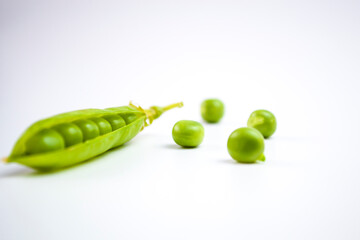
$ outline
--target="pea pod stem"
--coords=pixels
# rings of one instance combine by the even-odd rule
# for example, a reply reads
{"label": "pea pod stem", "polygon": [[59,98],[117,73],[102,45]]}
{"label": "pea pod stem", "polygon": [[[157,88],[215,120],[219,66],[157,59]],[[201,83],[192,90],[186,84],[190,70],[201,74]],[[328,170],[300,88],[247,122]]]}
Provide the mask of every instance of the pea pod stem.
{"label": "pea pod stem", "polygon": [[179,108],[183,107],[183,102],[179,102],[177,103],[171,104],[164,107],[163,108],[164,112],[165,112],[174,108],[179,107]]}
{"label": "pea pod stem", "polygon": [[164,107],[154,106],[153,106],[148,109],[144,109],[140,106],[136,106],[131,102],[130,101],[129,106],[134,108],[142,112],[146,115],[146,121],[147,119],[145,126],[148,126],[152,124],[153,120],[158,118],[159,117],[165,112],[172,109],[177,107],[181,108],[183,106],[183,102],[180,102],[168,105]]}

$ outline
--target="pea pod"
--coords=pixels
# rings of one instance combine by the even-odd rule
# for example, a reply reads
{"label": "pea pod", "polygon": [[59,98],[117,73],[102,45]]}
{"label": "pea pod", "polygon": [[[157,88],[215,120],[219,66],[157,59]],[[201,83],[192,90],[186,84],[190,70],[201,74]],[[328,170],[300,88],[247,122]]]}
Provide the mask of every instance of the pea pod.
{"label": "pea pod", "polygon": [[137,135],[144,127],[149,125],[164,112],[173,108],[183,106],[182,102],[163,107],[154,106],[145,110],[138,106],[133,105],[130,101],[129,106],[125,106],[105,109],[88,109],[69,112],[61,114],[45,119],[39,121],[30,126],[17,141],[9,157],[5,158],[4,161],[9,163],[14,162],[22,164],[40,171],[46,171],[55,170],[71,166],[80,163],[103,153],[113,148],[121,145],[127,142]]}

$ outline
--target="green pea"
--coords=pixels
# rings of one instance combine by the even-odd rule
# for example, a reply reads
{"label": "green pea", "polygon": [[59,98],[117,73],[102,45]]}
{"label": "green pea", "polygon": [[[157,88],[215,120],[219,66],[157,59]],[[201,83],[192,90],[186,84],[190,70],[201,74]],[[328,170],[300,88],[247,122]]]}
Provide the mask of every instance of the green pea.
{"label": "green pea", "polygon": [[56,131],[52,129],[43,129],[28,139],[25,145],[26,145],[26,153],[29,154],[35,154],[64,149],[65,145],[64,140],[60,134]]}
{"label": "green pea", "polygon": [[258,160],[265,161],[265,156],[263,155],[264,147],[264,139],[261,133],[257,129],[247,127],[243,127],[235,130],[231,134],[228,139],[227,146],[228,151],[231,157],[235,160],[242,163],[253,163]]}
{"label": "green pea", "polygon": [[204,129],[201,123],[195,121],[189,120],[181,120],[176,123],[173,128],[172,133],[173,138],[175,142],[179,145],[183,147],[196,147],[202,143],[204,136]]}
{"label": "green pea", "polygon": [[137,119],[137,115],[134,113],[125,113],[120,116],[125,120],[126,124],[127,125],[133,122]]}
{"label": "green pea", "polygon": [[76,125],[72,123],[65,123],[54,127],[54,129],[60,133],[64,139],[65,143],[66,148],[67,147],[83,142],[83,134],[80,128]]}
{"label": "green pea", "polygon": [[112,128],[112,132],[113,131],[120,128],[125,126],[126,124],[125,120],[120,116],[118,115],[109,115],[111,116],[106,116],[104,117],[110,124]]}
{"label": "green pea", "polygon": [[207,122],[212,123],[216,123],[220,121],[224,114],[224,105],[222,101],[218,99],[206,99],[208,100],[204,100],[201,105],[201,115],[203,119]]}
{"label": "green pea", "polygon": [[264,138],[269,138],[275,132],[277,125],[276,119],[274,115],[270,111],[264,110],[257,110],[253,112],[252,112],[248,120],[247,125],[248,127],[252,127],[255,128],[260,131]]}
{"label": "green pea", "polygon": [[112,127],[111,125],[106,119],[102,118],[93,118],[91,119],[94,123],[95,122],[99,129],[100,135],[103,135],[112,131]]}
{"label": "green pea", "polygon": [[100,132],[98,126],[93,121],[89,120],[79,120],[74,122],[82,131],[83,135],[83,140],[86,141],[94,138],[100,135]]}

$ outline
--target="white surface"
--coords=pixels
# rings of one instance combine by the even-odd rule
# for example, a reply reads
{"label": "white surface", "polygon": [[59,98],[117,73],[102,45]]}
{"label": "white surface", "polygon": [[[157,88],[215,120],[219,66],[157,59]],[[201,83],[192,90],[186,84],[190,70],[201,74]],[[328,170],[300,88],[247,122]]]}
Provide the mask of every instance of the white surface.
{"label": "white surface", "polygon": [[[0,10],[0,105],[1,123],[0,154],[6,156],[21,133],[34,121],[62,112],[85,108],[101,108],[124,105],[131,99],[144,106],[163,105],[182,100],[186,105],[165,114],[126,145],[80,166],[51,174],[38,174],[24,166],[0,164],[0,240],[119,239],[360,239],[360,191],[359,126],[360,6],[358,1],[242,1],[97,1],[1,1]],[[251,111],[262,107],[274,112],[278,120],[278,129],[273,138],[266,141],[266,163],[252,164],[235,164],[226,151],[226,141],[232,130],[245,125]],[[176,120],[191,119],[200,121],[199,106],[202,100],[211,97],[218,97],[226,103],[226,114],[222,122],[216,125],[205,124],[205,140],[198,149],[181,149],[172,142],[171,129]]]}

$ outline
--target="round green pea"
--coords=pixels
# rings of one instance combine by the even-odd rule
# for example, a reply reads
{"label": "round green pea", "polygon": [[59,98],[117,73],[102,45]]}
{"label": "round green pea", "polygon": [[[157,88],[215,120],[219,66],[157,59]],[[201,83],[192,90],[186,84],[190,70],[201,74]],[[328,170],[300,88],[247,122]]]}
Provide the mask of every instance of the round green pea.
{"label": "round green pea", "polygon": [[111,125],[106,119],[102,118],[92,118],[94,119],[90,119],[94,122],[95,122],[99,129],[100,135],[103,135],[112,131],[112,127]]}
{"label": "round green pea", "polygon": [[235,130],[231,134],[228,139],[227,146],[228,151],[231,157],[235,160],[242,163],[253,163],[258,160],[265,161],[265,158],[263,154],[264,150],[264,139],[261,133],[257,129],[247,127],[243,127]]}
{"label": "round green pea", "polygon": [[125,120],[120,116],[118,115],[109,115],[111,116],[106,116],[104,117],[110,124],[112,128],[112,132],[113,131],[120,128],[125,126],[126,124]]}
{"label": "round green pea", "polygon": [[172,132],[172,136],[175,142],[179,145],[183,147],[187,147],[189,148],[196,147],[202,143],[204,136],[204,127],[198,122],[190,120],[181,120],[176,123],[173,128]]}
{"label": "round green pea", "polygon": [[82,131],[83,135],[83,140],[86,141],[94,138],[99,136],[100,134],[99,128],[98,127],[95,122],[94,122],[90,120],[79,120],[74,122]]}
{"label": "round green pea", "polygon": [[65,148],[65,143],[63,137],[56,131],[52,129],[45,129],[37,133],[28,139],[25,145],[27,154],[34,154],[47,152],[51,151],[60,150]]}
{"label": "round green pea", "polygon": [[76,125],[72,123],[65,123],[54,127],[55,130],[61,134],[64,139],[65,143],[66,148],[67,147],[83,142],[83,134],[80,128]]}
{"label": "round green pea", "polygon": [[204,100],[201,105],[201,115],[204,120],[209,123],[216,123],[220,121],[224,114],[224,105],[222,101],[218,99],[206,99],[208,100]]}
{"label": "round green pea", "polygon": [[270,111],[264,110],[257,110],[253,112],[252,112],[248,120],[247,125],[248,127],[252,127],[255,128],[260,131],[264,138],[269,138],[276,130],[277,124],[275,116]]}
{"label": "round green pea", "polygon": [[136,114],[132,113],[128,113],[126,114],[122,114],[121,116],[125,121],[127,125],[133,122],[138,118]]}

